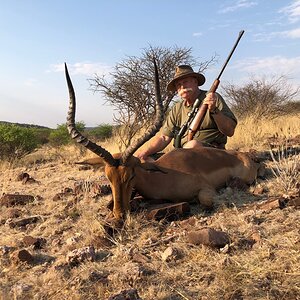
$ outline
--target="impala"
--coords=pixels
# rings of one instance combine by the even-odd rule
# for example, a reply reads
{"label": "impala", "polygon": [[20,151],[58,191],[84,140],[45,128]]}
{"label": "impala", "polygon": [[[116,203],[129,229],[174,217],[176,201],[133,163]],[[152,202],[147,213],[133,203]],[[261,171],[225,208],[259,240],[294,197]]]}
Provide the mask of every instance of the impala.
{"label": "impala", "polygon": [[121,153],[112,154],[100,146],[86,138],[75,127],[75,112],[76,108],[75,93],[65,64],[66,79],[69,91],[69,107],[67,119],[67,128],[72,138],[98,156],[84,162],[88,164],[105,166],[105,173],[110,183],[114,202],[113,213],[116,219],[123,219],[130,210],[130,201],[133,188],[141,195],[147,199],[154,199],[167,200],[175,202],[188,201],[198,198],[201,205],[208,208],[212,207],[214,198],[217,189],[223,186],[232,178],[238,178],[249,184],[253,183],[257,176],[259,164],[254,162],[246,153],[204,147],[200,149],[175,149],[165,154],[153,163],[143,162],[132,154],[159,131],[163,121],[163,110],[160,92],[157,67],[154,60],[155,78],[156,115],[154,123],[143,136]]}

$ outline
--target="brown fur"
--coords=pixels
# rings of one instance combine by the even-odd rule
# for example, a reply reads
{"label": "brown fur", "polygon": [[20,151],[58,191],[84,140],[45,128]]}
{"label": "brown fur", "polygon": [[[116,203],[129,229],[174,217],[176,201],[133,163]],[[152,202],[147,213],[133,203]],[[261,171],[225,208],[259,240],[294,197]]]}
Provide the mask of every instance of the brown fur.
{"label": "brown fur", "polygon": [[[130,209],[129,203],[133,187],[143,196],[148,199],[163,199],[175,202],[184,201],[191,201],[197,197],[201,205],[210,208],[213,204],[213,199],[217,189],[223,186],[232,178],[239,178],[250,185],[256,178],[259,164],[254,162],[247,154],[239,152],[222,150],[210,148],[202,148],[200,149],[176,149],[164,155],[156,161],[152,163],[146,162],[142,162],[137,158],[133,156],[128,160],[126,164],[115,167],[103,162],[101,158],[97,158],[83,162],[95,165],[105,164],[105,171],[106,175],[110,181],[113,194],[114,204],[113,214],[118,219],[123,218]],[[115,154],[113,158],[118,158],[119,154]]]}

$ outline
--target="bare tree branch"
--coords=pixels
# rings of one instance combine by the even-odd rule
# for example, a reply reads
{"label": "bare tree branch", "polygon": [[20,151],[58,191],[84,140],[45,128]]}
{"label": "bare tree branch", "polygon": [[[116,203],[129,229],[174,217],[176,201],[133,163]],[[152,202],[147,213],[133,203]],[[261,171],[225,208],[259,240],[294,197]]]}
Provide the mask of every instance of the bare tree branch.
{"label": "bare tree branch", "polygon": [[243,118],[251,115],[260,118],[274,119],[281,115],[285,115],[291,113],[294,105],[290,105],[298,94],[299,95],[300,88],[296,88],[289,84],[288,79],[282,75],[280,76],[274,77],[267,79],[265,76],[261,78],[251,78],[249,83],[248,83],[243,86],[238,86],[231,84],[223,85],[223,94],[234,111],[239,118]]}
{"label": "bare tree branch", "polygon": [[[123,145],[128,146],[134,136],[146,125],[147,127],[151,125],[155,114],[155,104],[153,75],[154,71],[153,58],[157,61],[162,99],[164,112],[166,112],[176,93],[169,93],[166,88],[168,83],[173,79],[175,67],[180,64],[189,64],[195,66],[197,61],[192,57],[190,48],[181,48],[177,47],[169,48],[149,46],[142,51],[141,57],[129,56],[115,66],[114,71],[110,74],[111,80],[106,80],[104,76],[95,75],[94,78],[89,79],[90,87],[94,92],[101,92],[106,102],[115,108],[118,113],[114,118],[115,123],[124,127],[120,132],[128,136],[122,138],[123,142],[128,141]],[[199,71],[203,72],[216,61],[216,54],[209,60],[204,62],[198,63]]]}

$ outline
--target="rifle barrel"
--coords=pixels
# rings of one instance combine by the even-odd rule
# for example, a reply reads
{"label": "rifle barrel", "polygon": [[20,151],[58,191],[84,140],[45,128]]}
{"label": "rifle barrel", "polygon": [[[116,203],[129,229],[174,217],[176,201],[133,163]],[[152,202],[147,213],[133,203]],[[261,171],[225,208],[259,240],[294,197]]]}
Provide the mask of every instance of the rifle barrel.
{"label": "rifle barrel", "polygon": [[230,53],[221,70],[217,78],[215,79],[218,80],[219,80],[227,65],[233,54],[233,53],[235,50],[241,38],[245,31],[243,30],[242,29],[239,33],[238,39],[237,39],[235,44],[232,49]]}

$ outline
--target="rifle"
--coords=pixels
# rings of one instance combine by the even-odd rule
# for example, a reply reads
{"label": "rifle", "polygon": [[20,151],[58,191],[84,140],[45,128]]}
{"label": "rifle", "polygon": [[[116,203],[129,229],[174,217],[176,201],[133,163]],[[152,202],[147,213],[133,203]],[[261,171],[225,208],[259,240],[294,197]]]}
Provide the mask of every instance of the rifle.
{"label": "rifle", "polygon": [[[192,140],[196,132],[201,125],[203,121],[205,115],[207,111],[208,105],[203,103],[200,107],[200,99],[196,99],[193,106],[192,111],[189,113],[187,121],[183,125],[175,136],[174,143],[175,148],[181,148],[181,139],[188,127],[188,141]],[[226,67],[241,38],[244,33],[243,29],[239,34],[238,38],[235,43],[218,76],[214,81],[210,89],[209,88],[209,93],[212,92],[212,93],[216,92],[220,82],[220,78]]]}

